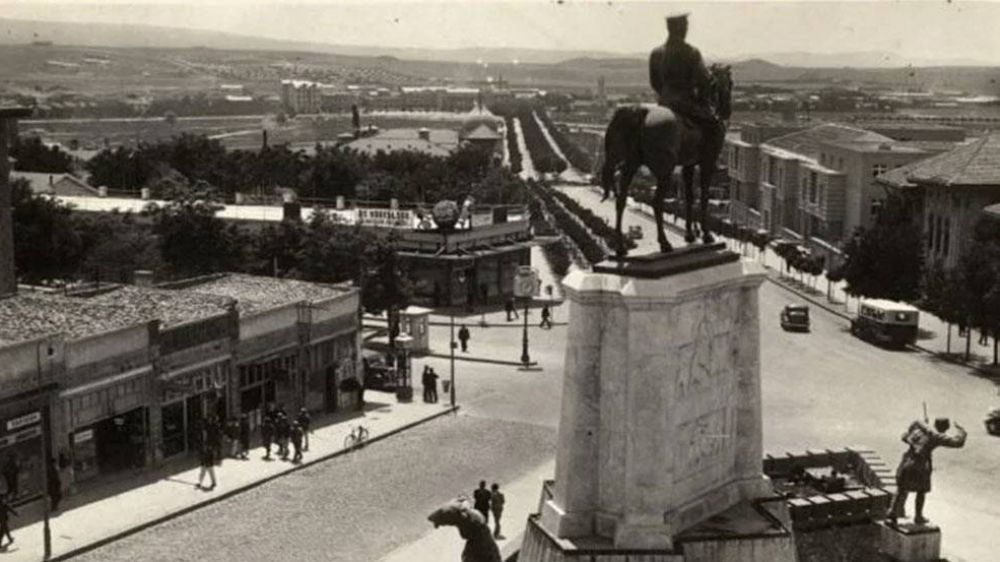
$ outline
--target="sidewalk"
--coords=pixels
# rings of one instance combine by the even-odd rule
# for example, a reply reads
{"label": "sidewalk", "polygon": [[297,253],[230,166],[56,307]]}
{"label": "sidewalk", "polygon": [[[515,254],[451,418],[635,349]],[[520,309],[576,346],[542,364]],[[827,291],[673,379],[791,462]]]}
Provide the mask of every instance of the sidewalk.
{"label": "sidewalk", "polygon": [[[365,396],[367,405],[364,413],[348,416],[317,417],[314,422],[315,429],[310,436],[310,448],[300,465],[274,458],[265,462],[261,447],[254,448],[246,461],[227,458],[216,468],[217,486],[213,491],[197,490],[199,467],[171,473],[166,466],[152,483],[76,507],[71,507],[72,498],[67,498],[65,510],[51,519],[52,560],[62,560],[255,487],[273,479],[343,453],[343,441],[355,425],[362,424],[370,431],[369,441],[374,442],[449,412],[450,408],[441,404],[427,404],[417,401],[401,404],[389,393],[366,391]],[[0,558],[6,561],[39,561],[43,559],[43,525],[40,521],[14,530],[15,543],[6,551],[0,551]],[[149,477],[148,472],[135,478]]]}
{"label": "sidewalk", "polygon": [[[716,234],[732,251],[741,252],[745,259],[752,259],[763,265],[769,272],[770,278],[814,303],[849,319],[857,314],[859,299],[846,293],[846,281],[830,283],[822,276],[817,277],[782,271],[784,260],[767,246],[762,253],[750,243],[744,243]],[[915,346],[921,350],[949,361],[966,366],[982,374],[993,376],[1000,375],[1000,367],[992,366],[994,343],[990,338],[986,344],[980,344],[978,332],[972,334],[969,340],[969,361],[965,360],[966,339],[958,336],[957,326],[951,325],[950,352],[948,324],[929,312],[920,310],[920,332]],[[634,212],[648,216],[653,216],[647,206],[629,199],[628,207]],[[678,217],[675,223],[669,220],[664,223],[669,230],[683,231],[684,219]],[[805,285],[796,279],[800,278],[806,280]]]}
{"label": "sidewalk", "polygon": [[[512,483],[500,483],[506,502],[501,521],[501,527],[505,539],[497,541],[501,551],[502,559],[506,559],[520,548],[523,534],[529,514],[537,512],[542,492],[543,481],[553,477],[556,460],[552,459],[525,474]],[[460,560],[464,542],[455,527],[441,527],[436,529],[428,522],[428,532],[416,541],[398,548],[385,557],[379,562],[439,562],[443,560]],[[490,529],[494,528],[491,514]]]}

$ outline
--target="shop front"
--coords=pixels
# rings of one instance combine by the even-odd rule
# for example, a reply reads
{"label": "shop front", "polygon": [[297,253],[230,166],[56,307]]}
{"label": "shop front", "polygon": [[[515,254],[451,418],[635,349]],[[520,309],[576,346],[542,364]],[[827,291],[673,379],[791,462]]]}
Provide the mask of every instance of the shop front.
{"label": "shop front", "polygon": [[0,421],[0,480],[2,492],[7,495],[7,502],[17,504],[45,494],[44,469],[43,409],[33,409]]}
{"label": "shop front", "polygon": [[269,405],[282,404],[288,412],[302,402],[297,399],[296,387],[294,377],[298,367],[298,357],[297,351],[252,361],[238,367],[239,374],[240,412],[247,415],[252,428],[258,428]]}
{"label": "shop front", "polygon": [[147,391],[152,367],[146,366],[125,373],[62,391],[60,395],[68,424],[74,478],[76,482],[86,481],[99,475],[143,467],[146,463],[149,438],[149,414],[147,406]]}
{"label": "shop front", "polygon": [[214,359],[166,373],[160,376],[161,402],[161,435],[163,456],[167,458],[200,450],[205,424],[211,418],[224,421],[228,418],[227,382],[230,370],[228,357]]}

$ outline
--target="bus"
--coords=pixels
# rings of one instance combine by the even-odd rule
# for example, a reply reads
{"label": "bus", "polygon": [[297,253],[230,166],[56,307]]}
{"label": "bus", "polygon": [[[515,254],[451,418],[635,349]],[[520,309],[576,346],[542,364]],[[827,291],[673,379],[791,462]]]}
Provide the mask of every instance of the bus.
{"label": "bus", "polygon": [[861,339],[897,348],[901,348],[915,343],[918,332],[919,310],[912,306],[902,303],[880,299],[863,299],[860,304],[858,314],[851,322],[851,333]]}

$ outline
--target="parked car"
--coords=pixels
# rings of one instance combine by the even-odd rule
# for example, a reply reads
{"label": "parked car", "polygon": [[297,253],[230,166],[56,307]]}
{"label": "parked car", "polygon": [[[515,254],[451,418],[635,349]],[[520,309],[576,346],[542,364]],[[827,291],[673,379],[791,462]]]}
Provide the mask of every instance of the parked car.
{"label": "parked car", "polygon": [[851,321],[851,333],[859,338],[892,347],[901,348],[915,343],[918,335],[919,315],[919,310],[912,306],[902,303],[881,299],[864,299],[860,303],[858,315]]}
{"label": "parked car", "polygon": [[642,239],[644,235],[642,227],[639,225],[633,225],[628,228],[628,238],[632,240],[638,240]]}
{"label": "parked car", "polygon": [[396,369],[388,362],[384,356],[378,353],[370,352],[365,351],[362,358],[365,388],[374,390],[391,391],[395,390],[398,383]]}
{"label": "parked car", "polygon": [[781,327],[787,331],[804,331],[808,332],[810,329],[809,307],[805,305],[786,305],[780,313],[780,319]]}

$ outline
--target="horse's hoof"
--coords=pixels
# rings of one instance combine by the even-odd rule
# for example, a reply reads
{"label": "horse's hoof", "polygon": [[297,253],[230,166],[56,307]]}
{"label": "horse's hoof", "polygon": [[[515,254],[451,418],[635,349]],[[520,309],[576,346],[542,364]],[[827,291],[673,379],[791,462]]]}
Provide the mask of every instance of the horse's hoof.
{"label": "horse's hoof", "polygon": [[715,242],[715,239],[710,233],[706,232],[703,237],[702,239],[705,244],[711,244]]}
{"label": "horse's hoof", "polygon": [[685,240],[688,244],[692,244],[697,241],[697,237],[693,234],[686,234],[685,236]]}

